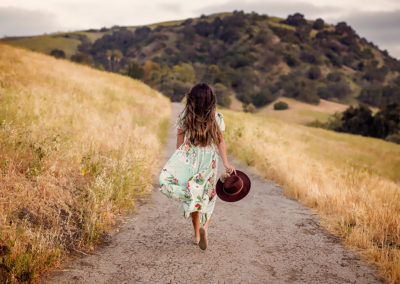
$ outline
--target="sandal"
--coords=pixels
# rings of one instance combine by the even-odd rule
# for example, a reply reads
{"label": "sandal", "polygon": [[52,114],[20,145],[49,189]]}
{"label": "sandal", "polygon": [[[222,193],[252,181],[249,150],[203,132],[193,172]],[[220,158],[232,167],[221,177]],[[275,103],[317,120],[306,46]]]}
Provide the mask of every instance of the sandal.
{"label": "sandal", "polygon": [[207,230],[206,231],[203,227],[201,228],[200,229],[200,240],[198,244],[201,249],[204,250],[206,249],[208,245],[208,241]]}

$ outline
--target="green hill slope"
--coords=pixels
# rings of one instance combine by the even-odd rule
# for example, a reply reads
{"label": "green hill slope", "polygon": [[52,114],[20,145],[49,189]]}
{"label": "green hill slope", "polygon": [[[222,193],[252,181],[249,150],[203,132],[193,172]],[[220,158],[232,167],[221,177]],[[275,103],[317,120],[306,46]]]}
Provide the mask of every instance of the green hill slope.
{"label": "green hill slope", "polygon": [[[234,94],[244,105],[252,103],[257,107],[265,106],[281,95],[317,105],[320,98],[342,103],[351,104],[361,101],[374,106],[386,105],[391,102],[400,102],[400,62],[364,38],[359,37],[356,32],[344,22],[329,26],[321,19],[314,21],[307,20],[300,14],[291,15],[284,19],[253,13],[249,14],[236,11],[232,13],[215,14],[196,18],[137,27],[115,27],[98,31],[93,30],[79,33],[81,43],[72,57],[73,60],[140,79],[162,92],[175,101],[180,101],[185,91],[196,81],[205,81],[213,85],[217,91],[220,105],[226,106],[230,105],[230,95]],[[9,43],[18,44],[31,48],[30,38],[22,40],[8,39]],[[44,40],[42,50],[46,52],[53,48],[63,48]],[[77,34],[68,34],[49,36],[76,38]],[[70,47],[65,47],[67,55],[71,53]]]}

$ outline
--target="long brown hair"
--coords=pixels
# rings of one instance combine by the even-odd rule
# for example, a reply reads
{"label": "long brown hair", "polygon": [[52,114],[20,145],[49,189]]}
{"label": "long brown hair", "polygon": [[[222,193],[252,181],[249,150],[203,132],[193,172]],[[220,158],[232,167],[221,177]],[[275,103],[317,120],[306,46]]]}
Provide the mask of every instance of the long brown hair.
{"label": "long brown hair", "polygon": [[186,105],[183,111],[184,115],[181,121],[181,130],[186,133],[188,141],[195,145],[207,146],[212,143],[219,144],[221,140],[221,131],[218,126],[215,116],[216,108],[216,95],[208,84],[204,83],[198,83],[192,87],[186,95]]}

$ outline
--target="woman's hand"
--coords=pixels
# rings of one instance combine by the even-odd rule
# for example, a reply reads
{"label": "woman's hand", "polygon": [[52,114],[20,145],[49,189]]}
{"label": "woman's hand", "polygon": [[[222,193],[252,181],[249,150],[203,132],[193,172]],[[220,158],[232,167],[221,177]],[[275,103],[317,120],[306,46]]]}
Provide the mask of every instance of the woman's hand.
{"label": "woman's hand", "polygon": [[224,164],[224,165],[227,173],[231,174],[237,170],[231,165],[232,164],[226,163]]}
{"label": "woman's hand", "polygon": [[225,142],[221,133],[221,140],[219,144],[218,145],[218,149],[224,165],[227,173],[231,174],[236,171],[234,167],[231,165],[229,163],[227,159],[226,150]]}

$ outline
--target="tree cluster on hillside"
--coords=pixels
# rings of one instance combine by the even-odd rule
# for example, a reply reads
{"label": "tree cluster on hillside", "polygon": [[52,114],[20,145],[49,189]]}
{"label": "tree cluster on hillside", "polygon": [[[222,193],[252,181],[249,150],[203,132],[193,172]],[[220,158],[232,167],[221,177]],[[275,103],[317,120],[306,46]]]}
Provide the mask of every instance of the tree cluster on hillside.
{"label": "tree cluster on hillside", "polygon": [[364,104],[361,104],[357,107],[351,106],[342,113],[336,115],[326,123],[315,122],[310,125],[334,130],[340,132],[344,132],[379,138],[400,144],[400,103],[392,103],[381,107],[379,111],[374,116],[368,106]]}
{"label": "tree cluster on hillside", "polygon": [[360,38],[352,28],[343,21],[334,26],[328,25],[321,19],[313,21],[306,20],[302,14],[296,13],[280,21],[265,15],[240,11],[225,14],[203,15],[199,18],[186,20],[174,25],[149,27],[145,26],[136,28],[116,27],[106,30],[106,34],[91,44],[83,35],[77,52],[71,60],[93,65],[99,68],[114,72],[118,72],[144,81],[176,101],[180,100],[193,82],[204,81],[219,89],[219,105],[228,106],[230,102],[229,95],[233,93],[246,105],[252,104],[257,107],[265,106],[281,95],[312,103],[318,103],[320,98],[345,101],[351,97],[356,97],[361,101],[374,106],[380,106],[394,102],[400,102],[400,62],[375,46],[364,38]]}

